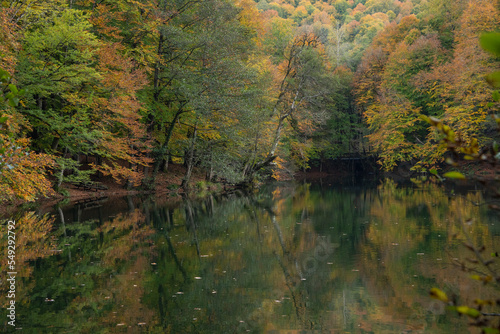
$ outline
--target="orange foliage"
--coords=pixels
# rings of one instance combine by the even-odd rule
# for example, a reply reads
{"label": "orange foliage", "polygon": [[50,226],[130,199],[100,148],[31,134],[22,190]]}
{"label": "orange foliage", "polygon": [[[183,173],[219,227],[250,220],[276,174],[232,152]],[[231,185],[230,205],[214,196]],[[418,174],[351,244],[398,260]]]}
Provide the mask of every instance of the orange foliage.
{"label": "orange foliage", "polygon": [[483,77],[491,63],[491,57],[480,49],[478,39],[480,32],[495,30],[500,22],[500,15],[494,5],[486,1],[478,0],[469,2],[462,14],[455,32],[454,51],[451,61],[445,62],[449,56],[436,35],[424,33],[419,26],[419,20],[413,15],[405,17],[397,24],[393,22],[389,24],[375,38],[364,56],[355,76],[356,105],[363,113],[372,133],[368,137],[372,145],[379,153],[384,167],[390,169],[400,161],[408,161],[413,158],[424,159],[427,166],[442,160],[443,149],[438,147],[436,134],[430,130],[426,130],[427,138],[418,138],[415,132],[421,126],[418,122],[418,113],[426,111],[436,113],[441,105],[444,120],[466,140],[479,135],[484,128],[488,112],[487,105],[490,99],[491,93]]}
{"label": "orange foliage", "polygon": [[275,180],[280,181],[282,181],[290,179],[290,175],[291,174],[287,173],[287,170],[285,166],[286,161],[283,159],[279,157],[277,157],[274,161],[275,164],[272,170],[272,176]]}
{"label": "orange foliage", "polygon": [[[146,166],[153,161],[144,155],[149,149],[150,142],[147,138],[145,126],[141,122],[141,116],[139,112],[141,105],[135,95],[147,82],[144,72],[135,68],[135,64],[131,59],[120,55],[124,48],[121,44],[114,43],[104,45],[99,51],[99,63],[98,68],[102,78],[101,81],[103,85],[100,89],[103,97],[96,99],[97,107],[101,112],[102,117],[101,122],[104,128],[109,130],[104,131],[100,146],[103,151],[104,155],[114,160],[123,160],[135,165]],[[117,180],[122,179],[129,180],[135,184],[140,183],[141,174],[132,168],[126,168],[115,163],[106,166],[96,168],[106,174],[110,174]]]}
{"label": "orange foliage", "polygon": [[[236,0],[235,3],[238,8],[241,8],[241,11],[239,15],[240,19],[239,19],[242,25],[249,28],[257,33],[257,37],[254,37],[254,41],[258,43],[262,40],[262,37],[264,33],[264,25],[263,16],[257,9],[253,0]],[[276,15],[278,14],[276,11]]]}
{"label": "orange foliage", "polygon": [[450,62],[435,67],[429,72],[416,77],[416,83],[421,89],[425,89],[434,96],[436,100],[442,101],[444,111],[443,120],[462,136],[463,140],[468,141],[473,137],[480,137],[485,127],[489,110],[488,105],[491,99],[491,90],[484,79],[484,74],[488,72],[495,60],[480,48],[478,40],[480,34],[485,31],[494,31],[500,23],[500,13],[492,3],[478,0],[470,2],[459,20],[460,26],[455,35],[455,48],[453,58]]}
{"label": "orange foliage", "polygon": [[[40,217],[36,216],[34,212],[26,212],[23,216],[15,221],[15,229],[11,231],[15,232],[15,267],[20,277],[29,277],[33,268],[28,263],[39,258],[44,258],[53,255],[55,244],[53,240],[49,240],[49,235],[52,229],[55,220],[47,215]],[[0,253],[2,256],[0,260],[0,267],[3,272],[12,271],[7,269],[9,259],[7,256],[8,247],[7,236],[7,232],[4,231],[5,240],[2,240],[0,247]]]}
{"label": "orange foliage", "polygon": [[11,10],[3,8],[0,12],[0,59],[2,64],[1,67],[12,75],[14,71],[15,64],[17,63],[16,53],[20,50],[20,45],[17,40],[19,36],[17,34],[18,28],[12,21],[9,17],[9,13]]}
{"label": "orange foliage", "polygon": [[[50,182],[46,177],[47,169],[52,167],[54,163],[52,156],[45,154],[32,152],[29,148],[29,138],[15,138],[12,132],[10,137],[7,133],[0,133],[0,149],[5,150],[3,154],[0,158],[0,201],[11,200],[15,198],[21,198],[27,201],[32,201],[36,200],[38,196],[47,196],[53,194]],[[8,121],[3,126],[11,129],[17,132],[17,123],[19,120],[14,121],[13,116],[4,114],[1,117],[9,117]]]}

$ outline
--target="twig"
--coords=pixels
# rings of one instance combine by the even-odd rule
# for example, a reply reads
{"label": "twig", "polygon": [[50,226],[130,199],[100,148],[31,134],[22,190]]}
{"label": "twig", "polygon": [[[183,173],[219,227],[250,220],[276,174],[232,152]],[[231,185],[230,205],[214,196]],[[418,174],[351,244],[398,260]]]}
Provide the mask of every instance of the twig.
{"label": "twig", "polygon": [[468,248],[472,250],[474,253],[476,257],[484,267],[486,267],[488,271],[492,274],[494,278],[497,278],[498,276],[495,270],[494,271],[488,263],[488,261],[485,261],[482,256],[478,249],[475,247],[468,233],[465,228],[465,225],[462,219],[461,220],[462,229],[466,238],[468,242]]}

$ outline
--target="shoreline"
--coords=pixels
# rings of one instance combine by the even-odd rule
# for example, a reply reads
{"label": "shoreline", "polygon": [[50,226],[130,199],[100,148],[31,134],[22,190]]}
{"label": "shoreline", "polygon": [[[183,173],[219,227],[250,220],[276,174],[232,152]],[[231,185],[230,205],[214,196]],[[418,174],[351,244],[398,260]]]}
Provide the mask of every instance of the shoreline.
{"label": "shoreline", "polygon": [[[163,173],[158,174],[155,184],[155,190],[139,189],[126,189],[124,185],[118,183],[111,177],[101,177],[95,181],[106,187],[106,190],[83,190],[69,183],[63,183],[61,188],[66,194],[59,193],[30,202],[18,199],[8,202],[1,203],[0,210],[0,217],[11,215],[24,206],[36,206],[42,211],[47,211],[43,208],[48,208],[64,201],[66,205],[81,201],[96,200],[105,197],[109,198],[144,195],[161,196],[168,196],[171,201],[187,193],[180,187],[184,174],[184,167],[181,165],[170,165],[168,171]],[[219,183],[209,183],[205,182],[205,173],[195,169],[193,172],[190,183],[193,195],[201,193],[205,191],[211,192],[218,189],[213,189],[213,185],[218,185],[219,189],[224,187]],[[196,185],[209,185],[209,187],[201,188]]]}
{"label": "shoreline", "polygon": [[[203,194],[223,192],[227,190],[233,189],[238,186],[216,182],[207,182],[205,179],[205,173],[195,167],[190,181],[191,191],[187,192],[180,187],[186,168],[182,165],[171,164],[167,172],[159,173],[156,180],[154,190],[142,189],[138,188],[134,189],[126,189],[123,185],[118,183],[109,176],[100,178],[96,181],[107,188],[106,190],[83,190],[69,183],[63,183],[62,188],[66,194],[56,193],[49,197],[39,199],[33,202],[27,202],[20,199],[8,202],[1,203],[0,210],[0,217],[4,217],[14,213],[24,206],[28,207],[33,205],[45,212],[44,208],[51,207],[63,201],[65,205],[85,201],[97,200],[106,197],[110,198],[132,196],[146,195],[164,197],[173,202],[185,196],[195,197]],[[474,163],[467,163],[462,165],[460,169],[464,169],[468,170],[468,180],[472,181],[480,179],[493,181],[498,179],[498,168],[487,168]],[[334,178],[341,178],[346,177],[350,173],[340,170],[334,173],[324,172],[320,172],[316,170],[304,171],[297,172],[290,180],[301,181],[309,179]],[[443,168],[443,172],[451,168]]]}

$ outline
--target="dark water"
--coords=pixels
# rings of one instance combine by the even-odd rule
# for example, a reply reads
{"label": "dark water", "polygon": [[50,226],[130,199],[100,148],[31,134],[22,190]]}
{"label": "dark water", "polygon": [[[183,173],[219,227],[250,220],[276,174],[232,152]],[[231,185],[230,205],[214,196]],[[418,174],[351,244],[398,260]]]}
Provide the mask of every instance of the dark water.
{"label": "dark water", "polygon": [[[497,213],[489,210],[482,193],[473,188],[455,189],[435,184],[400,186],[391,181],[360,182],[344,185],[322,182],[272,185],[252,194],[236,193],[171,204],[165,200],[146,198],[117,198],[59,208],[43,219],[27,212],[20,212],[16,217],[16,326],[26,333],[380,333],[468,333],[467,321],[452,314],[439,302],[428,297],[431,287],[439,287],[466,303],[478,297],[485,298],[496,292],[469,277],[451,263],[454,258],[464,259],[472,255],[461,243],[464,238],[461,222],[474,217],[474,222],[465,223],[465,229],[474,242],[494,250],[500,243],[500,224]],[[2,278],[2,330],[10,331],[6,308],[8,288]],[[2,233],[2,274],[7,272],[7,237]]]}

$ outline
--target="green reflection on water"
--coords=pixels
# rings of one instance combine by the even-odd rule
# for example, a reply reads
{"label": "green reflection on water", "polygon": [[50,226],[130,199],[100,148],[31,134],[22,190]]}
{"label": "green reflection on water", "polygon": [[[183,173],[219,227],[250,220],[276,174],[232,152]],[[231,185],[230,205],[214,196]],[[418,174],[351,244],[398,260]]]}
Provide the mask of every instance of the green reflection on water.
{"label": "green reflection on water", "polygon": [[[498,239],[498,217],[484,206],[474,205],[483,201],[480,191],[468,191],[462,196],[451,196],[441,185],[427,184],[417,187],[405,187],[387,181],[375,186],[331,186],[307,183],[274,185],[250,195],[237,192],[226,196],[211,196],[201,201],[186,201],[174,206],[151,199],[110,199],[101,203],[87,203],[57,210],[52,232],[45,234],[37,232],[37,219],[25,219],[23,233],[30,241],[18,245],[17,258],[19,273],[17,280],[16,305],[17,324],[24,332],[43,333],[368,333],[434,333],[467,332],[467,321],[445,312],[443,305],[428,298],[429,288],[439,286],[467,302],[479,296],[487,297],[492,291],[469,278],[450,264],[449,255],[460,258],[470,256],[453,236],[460,232],[458,220],[474,217],[476,222],[468,227],[475,241],[492,249]],[[2,240],[2,254],[6,254],[6,240]],[[2,272],[7,263],[2,256]],[[6,295],[6,286],[2,285],[2,295]],[[7,319],[4,307],[0,316]],[[10,329],[5,320],[4,330]]]}

